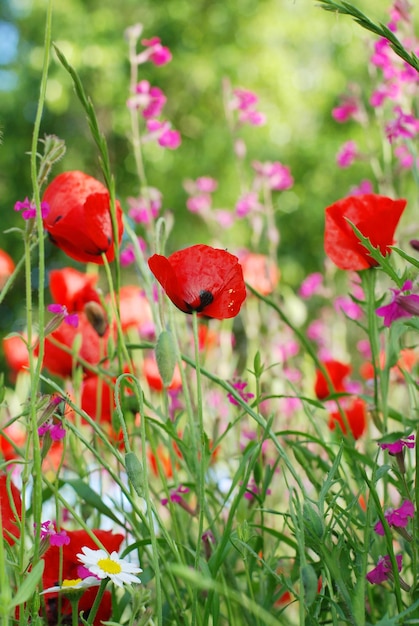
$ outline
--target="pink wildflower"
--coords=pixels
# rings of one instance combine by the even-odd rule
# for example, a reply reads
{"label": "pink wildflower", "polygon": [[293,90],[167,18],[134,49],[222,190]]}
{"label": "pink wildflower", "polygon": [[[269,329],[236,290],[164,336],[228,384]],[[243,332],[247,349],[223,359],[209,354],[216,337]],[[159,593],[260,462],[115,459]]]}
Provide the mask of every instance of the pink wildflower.
{"label": "pink wildflower", "polygon": [[[390,508],[385,512],[384,516],[388,523],[390,527],[401,528],[406,528],[409,518],[413,518],[415,513],[414,508],[414,504],[409,500],[405,500],[402,504],[398,509],[394,509]],[[385,534],[383,525],[381,521],[378,521],[374,527],[374,531],[379,535],[384,536]]]}
{"label": "pink wildflower", "polygon": [[386,127],[386,134],[391,144],[395,139],[400,137],[410,139],[415,137],[419,132],[419,119],[417,119],[411,114],[404,113],[400,106],[394,107],[395,118]]}
{"label": "pink wildflower", "polygon": [[[247,402],[254,397],[254,393],[246,392],[244,390],[247,386],[247,382],[240,380],[231,383],[231,385],[238,393],[243,400]],[[227,393],[227,397],[230,403],[236,406],[240,406],[239,403],[231,393]]]}
{"label": "pink wildflower", "polygon": [[255,192],[247,192],[241,196],[237,202],[235,207],[236,213],[238,217],[242,218],[246,216],[250,213],[254,211],[261,211],[262,207],[258,200],[258,194]]}
{"label": "pink wildflower", "polygon": [[[375,584],[379,584],[389,579],[392,575],[392,568],[390,556],[386,554],[386,556],[380,558],[378,562],[376,567],[368,573],[367,572],[366,578],[370,583]],[[402,555],[396,555],[396,560],[399,573],[402,567]]]}
{"label": "pink wildflower", "polygon": [[363,311],[361,307],[349,296],[337,296],[334,301],[334,307],[335,311],[341,311],[349,318],[354,320],[358,320],[363,316]]}
{"label": "pink wildflower", "polygon": [[[15,211],[22,211],[22,215],[23,219],[27,220],[36,218],[36,204],[29,201],[27,196],[24,201],[19,201],[15,203],[14,208]],[[49,212],[49,206],[47,202],[41,202],[40,206],[41,210],[41,215],[43,219],[46,218]]]}
{"label": "pink wildflower", "polygon": [[270,189],[279,191],[282,190],[286,190],[292,187],[294,182],[293,178],[288,167],[279,162],[267,162],[263,163],[255,161],[252,165],[260,178],[266,180]]}
{"label": "pink wildflower", "polygon": [[136,85],[135,94],[128,99],[127,104],[129,108],[141,109],[143,117],[146,119],[159,116],[166,102],[167,98],[159,87],[152,87],[147,80],[142,80]]}
{"label": "pink wildflower", "polygon": [[205,193],[213,193],[218,188],[218,183],[215,179],[208,176],[203,176],[196,179],[195,184],[198,191]]}
{"label": "pink wildflower", "polygon": [[403,285],[401,289],[391,289],[393,295],[390,304],[382,306],[376,309],[376,314],[384,318],[384,326],[390,327],[393,322],[401,318],[410,317],[414,315],[419,315],[419,295],[409,293],[411,292],[412,286],[412,281],[408,280]]}
{"label": "pink wildflower", "polygon": [[384,450],[388,450],[390,455],[395,456],[403,452],[403,449],[406,447],[412,449],[415,447],[414,434],[412,434],[404,438],[397,440],[392,443],[379,443],[378,445]]}
{"label": "pink wildflower", "polygon": [[60,423],[54,424],[52,420],[48,420],[41,425],[38,429],[38,435],[43,436],[47,433],[49,433],[52,440],[55,441],[59,441],[63,439],[66,435],[66,431]]}
{"label": "pink wildflower", "polygon": [[57,532],[54,524],[49,520],[41,523],[41,527],[40,536],[41,540],[49,539],[50,545],[53,546],[59,547],[70,544],[70,538],[64,530]]}
{"label": "pink wildflower", "polygon": [[351,95],[343,95],[339,104],[339,105],[332,110],[332,116],[337,122],[342,123],[355,118],[359,112],[359,103],[357,98]]}
{"label": "pink wildflower", "polygon": [[47,306],[47,310],[52,313],[56,314],[58,316],[62,317],[65,322],[72,327],[77,328],[79,323],[79,319],[77,314],[69,314],[66,306],[60,304],[54,303]]}
{"label": "pink wildflower", "polygon": [[372,182],[366,179],[367,180],[362,180],[360,184],[358,186],[354,187],[351,188],[348,195],[360,195],[369,194],[373,193],[373,186]]}
{"label": "pink wildflower", "polygon": [[161,66],[166,64],[171,61],[172,55],[169,48],[162,46],[160,38],[154,37],[150,39],[144,39],[140,42],[148,49],[148,58],[157,66]]}
{"label": "pink wildflower", "polygon": [[315,272],[310,274],[305,278],[301,284],[298,292],[300,296],[304,299],[308,299],[315,295],[319,294],[323,288],[323,275],[319,272]]}
{"label": "pink wildflower", "polygon": [[336,162],[340,168],[346,168],[351,166],[356,159],[358,155],[358,151],[356,143],[351,140],[344,143],[339,150],[336,157]]}

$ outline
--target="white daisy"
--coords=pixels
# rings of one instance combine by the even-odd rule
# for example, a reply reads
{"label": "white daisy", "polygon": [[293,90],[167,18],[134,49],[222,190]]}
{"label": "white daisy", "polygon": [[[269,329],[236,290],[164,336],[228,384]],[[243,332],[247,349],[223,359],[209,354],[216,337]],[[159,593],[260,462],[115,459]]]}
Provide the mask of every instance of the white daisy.
{"label": "white daisy", "polygon": [[79,578],[75,579],[63,579],[61,586],[55,586],[45,589],[41,593],[41,595],[51,593],[55,593],[59,592],[66,593],[70,592],[74,590],[79,590],[100,585],[100,580],[95,576],[89,576],[83,579]]}
{"label": "white daisy", "polygon": [[103,549],[93,550],[84,546],[81,553],[77,554],[79,561],[94,575],[101,579],[108,578],[118,586],[122,587],[124,583],[140,583],[141,581],[135,574],[142,572],[142,569],[119,557],[118,553],[114,551],[110,555]]}

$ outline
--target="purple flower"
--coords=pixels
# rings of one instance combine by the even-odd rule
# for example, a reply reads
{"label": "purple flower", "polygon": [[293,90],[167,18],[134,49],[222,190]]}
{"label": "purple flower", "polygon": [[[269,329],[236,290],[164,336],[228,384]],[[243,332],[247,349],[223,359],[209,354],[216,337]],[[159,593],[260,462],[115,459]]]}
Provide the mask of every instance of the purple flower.
{"label": "purple flower", "polygon": [[[15,211],[22,211],[22,216],[24,220],[32,219],[36,217],[36,206],[34,202],[29,201],[27,196],[23,202],[19,201],[15,203],[14,208]],[[41,202],[40,206],[41,210],[41,215],[43,219],[48,215],[49,211],[49,206],[47,202]]]}
{"label": "purple flower", "polygon": [[[392,527],[401,528],[405,528],[408,523],[408,518],[414,516],[414,503],[406,499],[398,509],[389,509],[385,512],[384,516],[388,523]],[[380,520],[374,527],[375,532],[383,537],[385,534],[383,525]]]}
{"label": "purple flower", "polygon": [[379,443],[378,445],[384,450],[388,450],[389,454],[393,456],[401,453],[405,447],[412,449],[415,446],[414,435],[413,433],[405,438],[396,441],[392,443]]}
{"label": "purple flower", "polygon": [[75,328],[78,328],[79,319],[77,314],[69,314],[66,306],[56,303],[54,303],[47,306],[47,310],[50,312],[63,317],[64,321],[69,325]]}
{"label": "purple flower", "polygon": [[[385,555],[378,560],[377,566],[366,575],[366,579],[373,584],[379,584],[388,580],[392,573],[392,569],[391,560],[389,555]],[[402,567],[402,555],[396,555],[396,560],[399,573]]]}
{"label": "purple flower", "polygon": [[51,422],[47,421],[38,428],[38,435],[43,436],[49,432],[50,436],[53,441],[59,441],[63,439],[66,435],[66,431],[61,424],[55,424]]}
{"label": "purple flower", "polygon": [[384,326],[390,327],[393,322],[401,318],[408,317],[415,315],[419,315],[419,295],[407,293],[412,289],[412,281],[408,280],[403,285],[401,289],[390,289],[393,293],[391,303],[380,307],[376,309],[376,314],[384,318]]}
{"label": "purple flower", "polygon": [[188,493],[190,489],[182,485],[179,485],[176,489],[171,491],[169,495],[169,498],[165,498],[161,500],[162,505],[167,505],[169,501],[169,500],[173,503],[181,504],[184,500],[182,494]]}
{"label": "purple flower", "polygon": [[56,546],[60,547],[64,545],[68,545],[70,542],[70,538],[64,530],[57,532],[54,523],[49,520],[41,523],[41,527],[40,536],[41,540],[49,539],[50,546]]}
{"label": "purple flower", "polygon": [[[244,390],[248,384],[246,382],[239,380],[231,383],[232,387],[236,390],[242,399],[246,402],[254,397],[254,393],[246,392]],[[238,401],[234,397],[231,393],[228,393],[227,396],[230,403],[236,406],[240,406]]]}
{"label": "purple flower", "polygon": [[337,165],[341,168],[347,168],[351,166],[356,159],[358,155],[358,151],[356,143],[351,140],[344,143],[339,150],[337,154],[336,159]]}
{"label": "purple flower", "polygon": [[311,298],[314,295],[320,293],[323,287],[323,276],[320,272],[316,272],[310,274],[305,278],[301,284],[298,292],[300,296],[305,299]]}

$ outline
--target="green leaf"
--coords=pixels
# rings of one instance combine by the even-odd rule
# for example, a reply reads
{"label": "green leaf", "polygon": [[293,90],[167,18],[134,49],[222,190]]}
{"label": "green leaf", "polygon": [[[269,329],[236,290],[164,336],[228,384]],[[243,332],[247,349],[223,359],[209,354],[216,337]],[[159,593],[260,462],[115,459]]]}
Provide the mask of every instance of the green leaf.
{"label": "green leaf", "polygon": [[45,564],[44,560],[40,560],[33,568],[28,574],[19,588],[11,603],[10,609],[16,608],[15,607],[28,601],[34,593],[39,582],[42,576]]}
{"label": "green leaf", "polygon": [[84,503],[90,506],[103,515],[120,524],[121,520],[116,516],[114,514],[110,508],[105,505],[101,496],[100,496],[94,491],[81,479],[75,479],[73,480],[66,480],[65,483],[71,486]]}

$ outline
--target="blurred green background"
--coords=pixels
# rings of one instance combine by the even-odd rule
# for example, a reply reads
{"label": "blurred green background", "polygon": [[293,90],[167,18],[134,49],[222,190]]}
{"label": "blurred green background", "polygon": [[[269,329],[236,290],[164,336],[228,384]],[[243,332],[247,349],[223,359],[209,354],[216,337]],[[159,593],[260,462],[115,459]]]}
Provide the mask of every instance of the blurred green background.
{"label": "blurred green background", "polygon": [[[124,0],[118,3],[113,0],[58,0],[54,3],[53,38],[79,73],[93,101],[104,133],[107,137],[117,184],[117,194],[126,208],[126,197],[139,194],[129,137],[129,113],[125,104],[129,94],[129,67],[124,29],[140,21],[144,26],[143,37],[159,36],[173,54],[173,61],[164,67],[143,64],[141,77],[162,88],[168,98],[164,114],[182,134],[182,146],[174,152],[149,145],[144,149],[149,184],[163,191],[164,208],[174,211],[175,222],[169,245],[171,249],[209,239],[209,233],[200,220],[187,211],[183,180],[205,175],[215,177],[220,184],[214,196],[214,206],[233,210],[240,191],[232,148],[223,111],[221,81],[227,77],[233,86],[254,90],[260,98],[259,109],[268,116],[265,127],[247,127],[240,131],[248,147],[248,173],[250,181],[252,160],[277,160],[290,167],[296,184],[291,191],[275,194],[278,225],[281,235],[278,261],[284,281],[296,287],[306,274],[323,269],[323,208],[348,193],[350,188],[372,175],[368,164],[360,162],[343,171],[336,166],[336,153],[343,142],[349,139],[364,141],[363,132],[355,123],[337,124],[330,115],[350,81],[365,86],[364,98],[368,100],[369,60],[374,38],[348,18],[325,12],[314,0]],[[0,31],[0,126],[4,137],[0,150],[0,191],[1,231],[21,223],[21,217],[12,210],[15,202],[31,195],[29,155],[42,66],[46,1],[34,0],[2,0]],[[90,136],[86,121],[68,76],[53,54],[41,133],[55,134],[67,141],[67,153],[54,172],[78,168],[100,178],[96,148]],[[387,22],[390,3],[383,0],[359,0],[353,4],[378,21]],[[231,249],[247,245],[250,233],[240,228],[219,234],[219,243]],[[18,235],[0,233],[0,246],[11,253],[16,261],[24,249]],[[10,314],[2,307],[3,328]]]}

